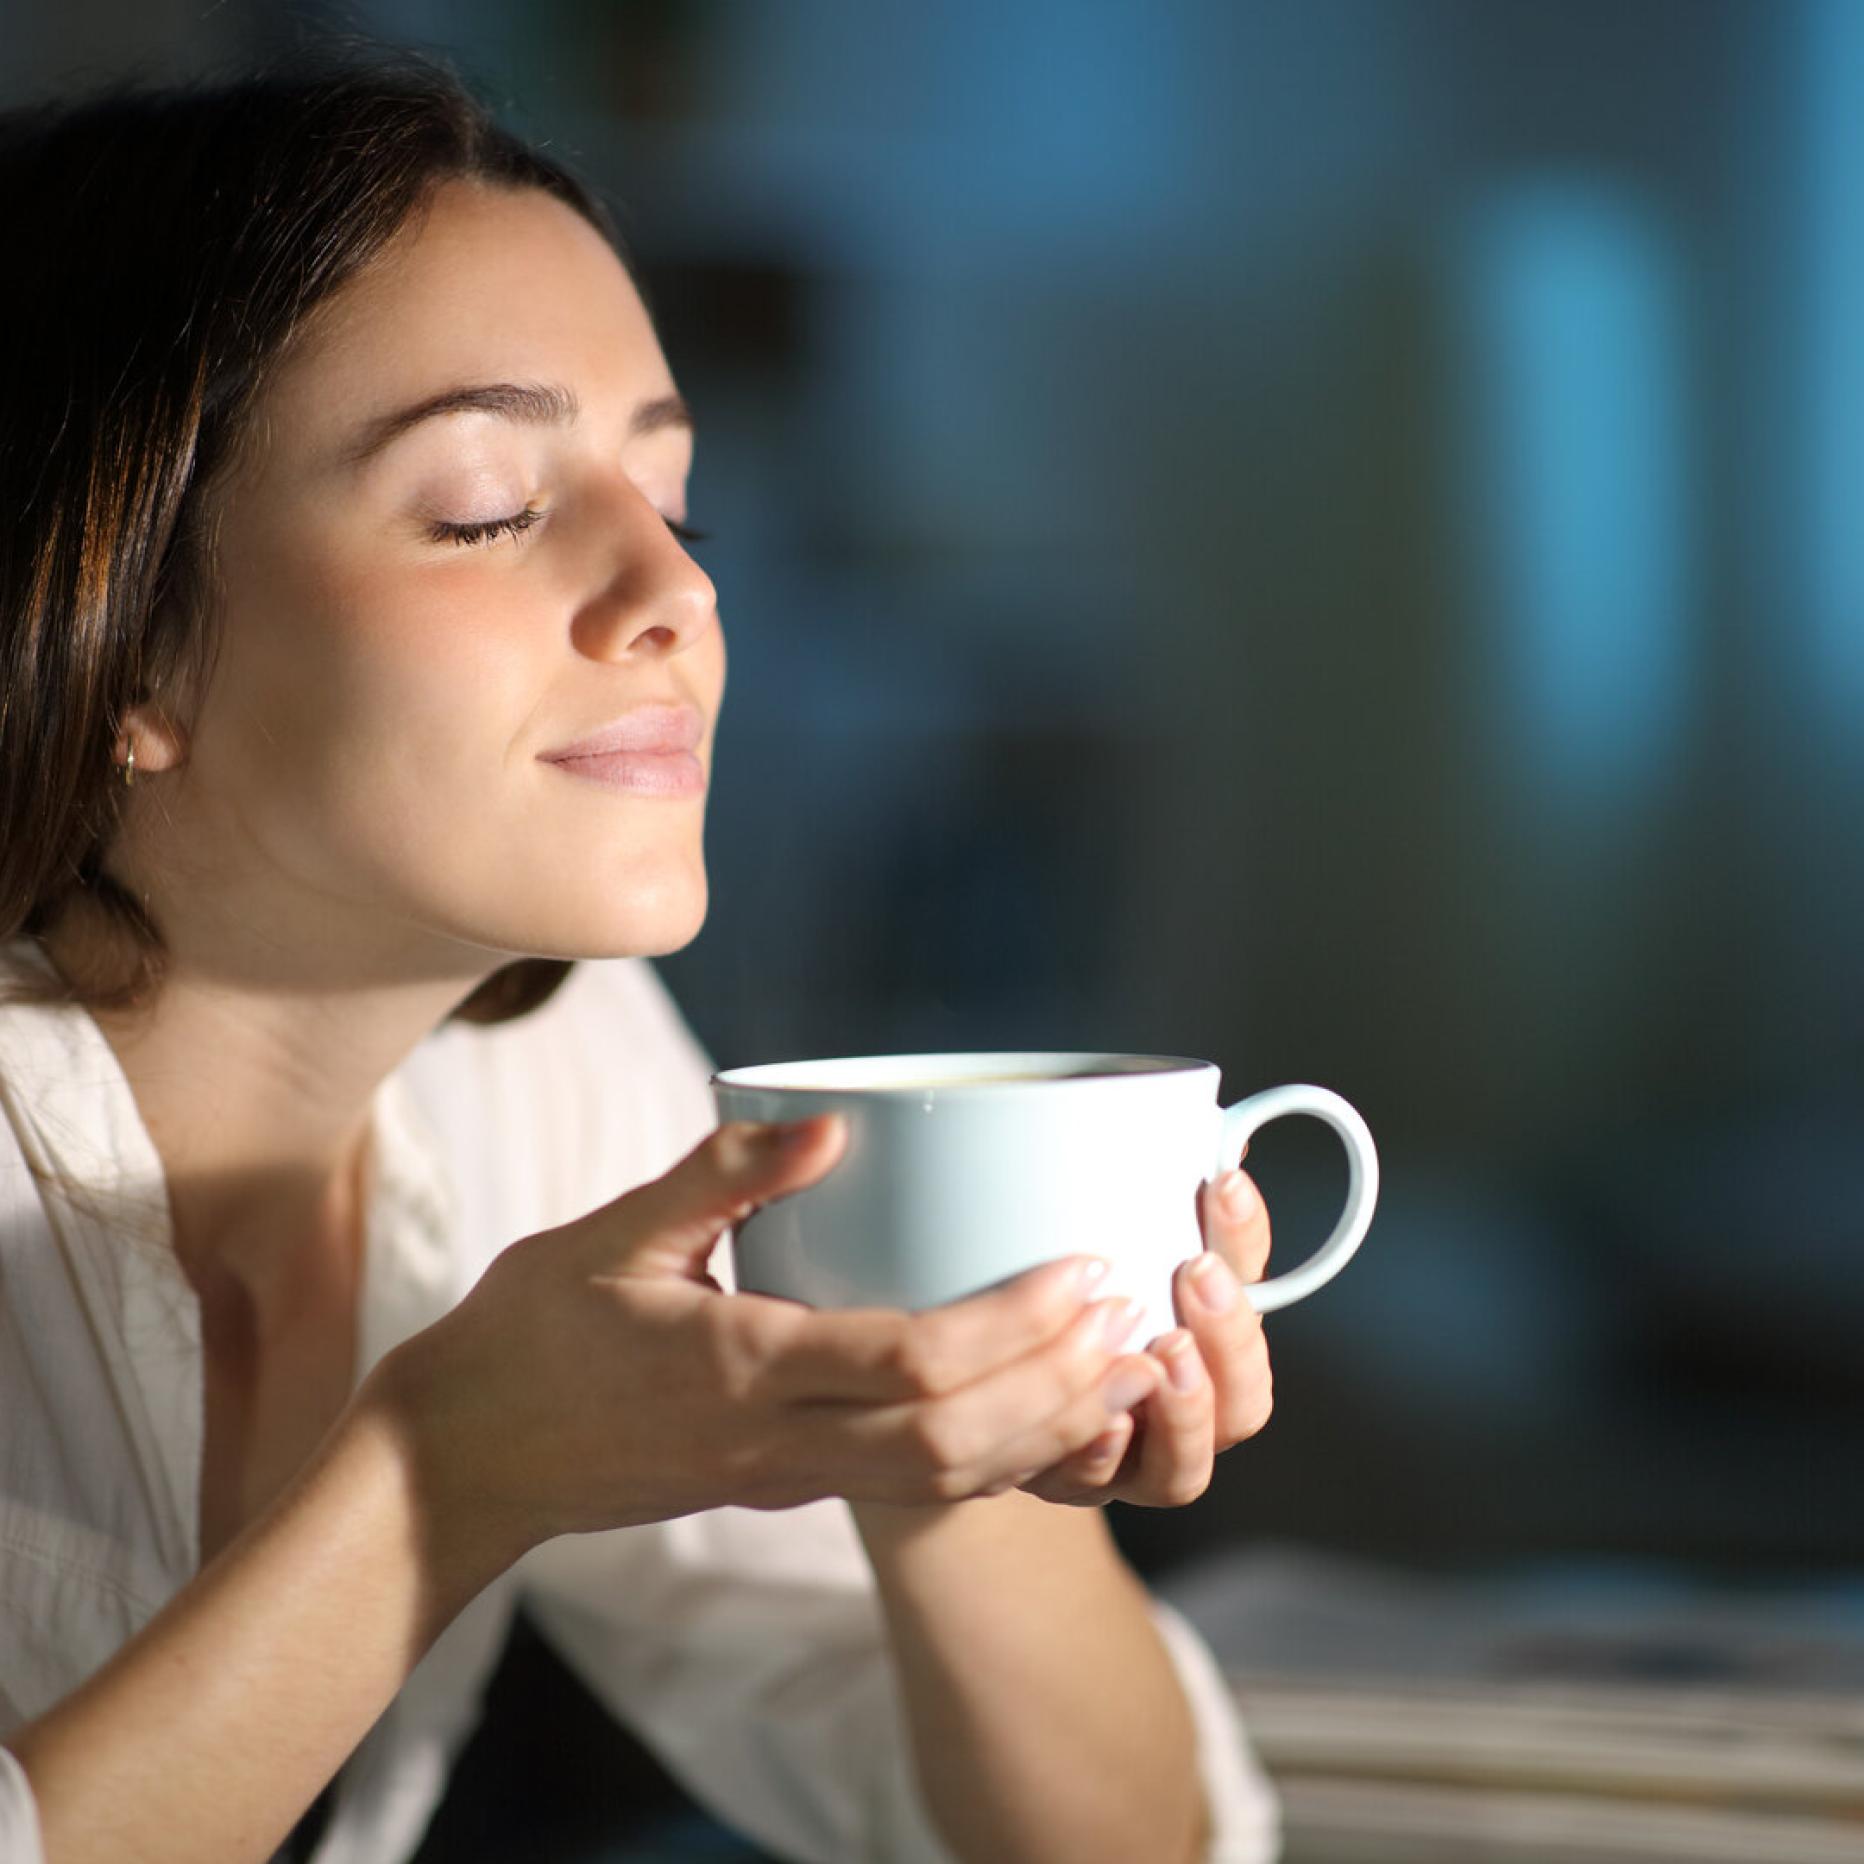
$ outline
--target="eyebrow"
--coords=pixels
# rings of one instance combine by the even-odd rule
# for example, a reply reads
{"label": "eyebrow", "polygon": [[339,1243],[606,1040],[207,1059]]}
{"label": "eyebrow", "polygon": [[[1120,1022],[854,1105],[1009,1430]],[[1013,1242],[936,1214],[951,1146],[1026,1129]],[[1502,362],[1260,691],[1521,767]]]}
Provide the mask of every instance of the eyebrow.
{"label": "eyebrow", "polygon": [[[580,406],[574,392],[556,383],[492,383],[455,386],[369,421],[340,453],[341,464],[356,469],[413,427],[438,416],[462,412],[483,412],[526,424],[569,425],[579,417]],[[628,425],[631,439],[669,428],[692,428],[691,409],[678,394],[648,400],[638,404]]]}

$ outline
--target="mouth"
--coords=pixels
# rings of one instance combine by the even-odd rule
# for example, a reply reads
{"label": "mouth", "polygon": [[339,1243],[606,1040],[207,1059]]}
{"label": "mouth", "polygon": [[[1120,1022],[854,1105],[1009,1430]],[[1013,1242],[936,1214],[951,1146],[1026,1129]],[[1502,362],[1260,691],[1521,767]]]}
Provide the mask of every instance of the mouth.
{"label": "mouth", "polygon": [[540,754],[540,760],[569,775],[614,791],[636,796],[675,799],[701,795],[707,787],[707,774],[696,752],[705,730],[703,716],[691,705],[652,704],[639,707],[574,743]]}
{"label": "mouth", "polygon": [[574,742],[539,754],[542,761],[555,762],[593,758],[619,753],[661,756],[695,752],[704,735],[705,723],[696,706],[658,703],[640,706]]}

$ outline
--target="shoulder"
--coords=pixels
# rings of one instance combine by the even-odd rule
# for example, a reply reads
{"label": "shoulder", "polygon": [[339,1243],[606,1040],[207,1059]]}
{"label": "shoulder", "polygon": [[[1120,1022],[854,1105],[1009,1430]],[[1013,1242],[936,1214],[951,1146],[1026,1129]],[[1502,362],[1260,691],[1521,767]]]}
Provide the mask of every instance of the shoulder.
{"label": "shoulder", "polygon": [[526,1231],[564,1221],[663,1173],[714,1127],[710,1060],[653,965],[644,958],[580,960],[549,1000],[526,1016],[498,1025],[445,1024],[424,1040],[396,1073],[464,1192],[468,1210],[480,1213],[501,1245]]}
{"label": "shoulder", "polygon": [[488,1025],[448,1023],[433,1032],[407,1060],[410,1075],[475,1083],[481,1092],[494,1088],[506,1099],[518,1094],[564,1108],[592,1107],[598,1114],[617,1107],[690,1107],[697,1097],[709,1104],[710,1060],[653,965],[644,958],[581,960],[540,1008],[507,1023]]}

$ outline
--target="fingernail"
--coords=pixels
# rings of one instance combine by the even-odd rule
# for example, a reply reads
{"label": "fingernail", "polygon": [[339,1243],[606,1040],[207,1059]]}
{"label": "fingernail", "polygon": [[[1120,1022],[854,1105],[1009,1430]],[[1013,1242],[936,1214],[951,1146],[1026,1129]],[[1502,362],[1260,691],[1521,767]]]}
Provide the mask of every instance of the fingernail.
{"label": "fingernail", "polygon": [[1240,1171],[1234,1171],[1225,1175],[1219,1182],[1218,1198],[1223,1212],[1232,1222],[1243,1222],[1255,1212],[1258,1200],[1253,1184],[1248,1175]]}
{"label": "fingernail", "polygon": [[765,1142],[773,1151],[778,1152],[804,1149],[816,1136],[812,1120],[798,1123],[778,1124],[766,1128]]}
{"label": "fingernail", "polygon": [[1102,1311],[1102,1341],[1107,1351],[1115,1351],[1127,1340],[1142,1318],[1142,1311],[1136,1302],[1128,1298],[1104,1304]]}
{"label": "fingernail", "polygon": [[1117,1427],[1109,1427],[1088,1445],[1085,1453],[1088,1460],[1092,1462],[1106,1461],[1115,1455],[1123,1439],[1123,1432]]}
{"label": "fingernail", "polygon": [[1140,1369],[1128,1368],[1112,1373],[1102,1386],[1103,1402],[1111,1415],[1128,1412],[1155,1390],[1156,1382],[1151,1375]]}
{"label": "fingernail", "polygon": [[1201,1363],[1192,1336],[1186,1330],[1178,1329],[1163,1337],[1151,1350],[1162,1360],[1172,1387],[1181,1394],[1189,1394],[1197,1389],[1201,1380]]}
{"label": "fingernail", "polygon": [[1192,1284],[1201,1302],[1212,1314],[1226,1314],[1234,1308],[1239,1297],[1240,1286],[1233,1273],[1220,1255],[1207,1250],[1197,1261],[1191,1272]]}
{"label": "fingernail", "polygon": [[1076,1292],[1084,1300],[1104,1279],[1109,1271],[1110,1265],[1105,1259],[1097,1257],[1083,1257],[1074,1266]]}

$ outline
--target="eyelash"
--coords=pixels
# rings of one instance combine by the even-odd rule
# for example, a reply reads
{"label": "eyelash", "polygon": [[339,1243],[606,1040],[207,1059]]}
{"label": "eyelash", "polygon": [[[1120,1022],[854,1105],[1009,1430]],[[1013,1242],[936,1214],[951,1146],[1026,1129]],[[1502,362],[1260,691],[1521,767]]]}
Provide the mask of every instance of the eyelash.
{"label": "eyelash", "polygon": [[[467,524],[460,524],[438,521],[431,526],[430,535],[435,542],[450,542],[462,546],[475,546],[502,535],[517,536],[528,530],[546,515],[544,509],[528,507],[506,518]],[[688,545],[704,540],[709,534],[669,517],[664,520],[673,536]]]}

